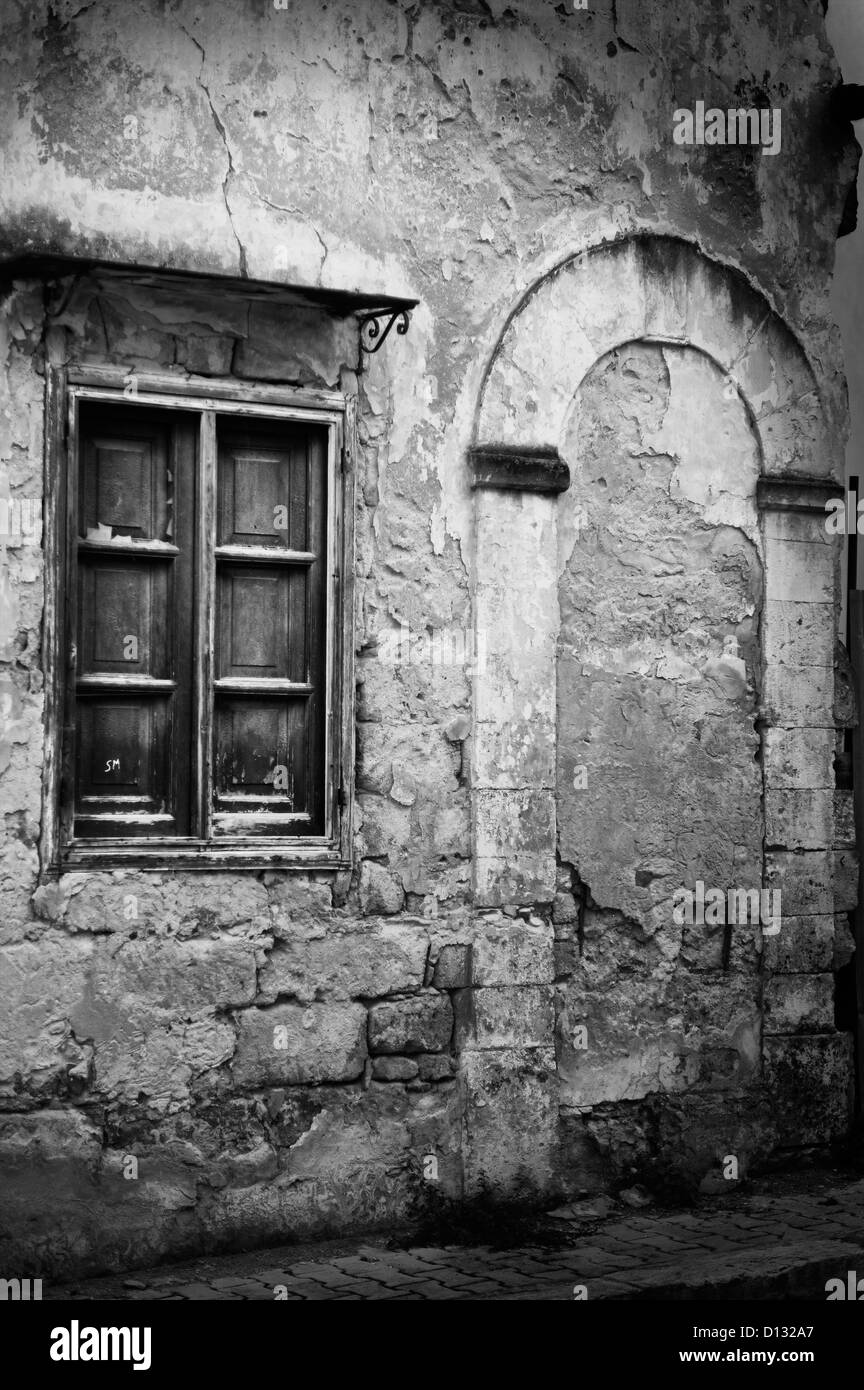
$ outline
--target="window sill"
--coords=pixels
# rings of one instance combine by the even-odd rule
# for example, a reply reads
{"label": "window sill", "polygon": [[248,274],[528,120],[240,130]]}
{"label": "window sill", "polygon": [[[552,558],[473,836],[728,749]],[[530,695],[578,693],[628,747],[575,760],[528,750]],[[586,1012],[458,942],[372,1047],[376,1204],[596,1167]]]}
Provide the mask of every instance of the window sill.
{"label": "window sill", "polygon": [[210,871],[279,870],[298,872],[317,870],[337,871],[351,869],[351,861],[331,842],[290,846],[259,842],[241,844],[165,845],[124,844],[97,842],[74,844],[47,871],[47,877],[56,877],[65,872],[82,870],[103,871],[125,868],[155,871]]}

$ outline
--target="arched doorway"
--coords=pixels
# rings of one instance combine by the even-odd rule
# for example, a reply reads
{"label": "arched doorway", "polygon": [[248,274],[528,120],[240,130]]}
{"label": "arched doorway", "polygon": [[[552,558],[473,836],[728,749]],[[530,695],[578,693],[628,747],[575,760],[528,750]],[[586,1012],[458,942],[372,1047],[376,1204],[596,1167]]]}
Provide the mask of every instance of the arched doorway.
{"label": "arched doorway", "polygon": [[[833,668],[839,548],[825,532],[823,507],[842,477],[843,408],[830,381],[821,388],[796,337],[744,277],[677,239],[641,235],[575,255],[531,287],[509,316],[485,372],[469,459],[476,496],[476,624],[487,658],[476,674],[472,776],[475,894],[477,906],[533,911],[553,929],[559,1116],[585,1118],[598,1104],[614,1137],[618,1102],[677,1096],[677,1119],[666,1132],[653,1111],[655,1138],[670,1162],[708,1169],[729,1142],[744,1152],[831,1137],[846,1125],[851,1039],[834,1031],[830,945],[833,935]],[[767,945],[754,925],[737,936],[676,928],[671,912],[673,886],[693,888],[698,881],[721,890],[783,888],[783,933]],[[679,1142],[683,1097],[692,1152]]]}

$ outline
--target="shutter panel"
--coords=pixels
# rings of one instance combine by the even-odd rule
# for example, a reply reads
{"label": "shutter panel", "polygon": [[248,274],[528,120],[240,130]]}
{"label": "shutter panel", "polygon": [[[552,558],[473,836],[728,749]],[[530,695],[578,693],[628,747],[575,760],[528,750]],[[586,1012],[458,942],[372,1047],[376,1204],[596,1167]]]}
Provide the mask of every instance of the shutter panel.
{"label": "shutter panel", "polygon": [[82,405],[77,544],[77,661],[75,673],[75,779],[74,832],[77,837],[171,836],[189,834],[190,644],[195,442],[194,423],[163,411]]}
{"label": "shutter panel", "polygon": [[218,424],[218,444],[213,789],[214,833],[218,835],[323,834],[325,791],[324,725],[326,662],[326,484],[327,430],[319,426],[226,420]]}

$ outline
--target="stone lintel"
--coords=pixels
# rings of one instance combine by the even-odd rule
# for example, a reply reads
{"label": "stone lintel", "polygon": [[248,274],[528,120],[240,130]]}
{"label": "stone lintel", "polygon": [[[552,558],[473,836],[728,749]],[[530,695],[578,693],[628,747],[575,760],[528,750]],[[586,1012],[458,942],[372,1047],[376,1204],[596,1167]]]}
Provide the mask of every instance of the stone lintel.
{"label": "stone lintel", "polygon": [[757,502],[760,510],[773,510],[814,513],[824,513],[827,501],[844,495],[844,484],[821,478],[763,476],[757,480]]}
{"label": "stone lintel", "polygon": [[563,493],[570,486],[570,470],[554,446],[527,447],[508,445],[483,445],[471,447],[467,453],[473,488],[528,491],[539,493]]}

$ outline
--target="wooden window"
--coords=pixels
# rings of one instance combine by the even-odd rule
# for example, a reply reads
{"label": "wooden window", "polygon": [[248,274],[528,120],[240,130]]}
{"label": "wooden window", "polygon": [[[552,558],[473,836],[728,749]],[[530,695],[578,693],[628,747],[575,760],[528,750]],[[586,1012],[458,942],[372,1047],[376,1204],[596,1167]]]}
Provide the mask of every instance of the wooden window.
{"label": "wooden window", "polygon": [[[119,861],[143,865],[342,864],[349,862],[350,802],[345,790],[352,754],[350,692],[352,679],[349,402],[333,393],[317,393],[313,403],[279,388],[249,388],[240,399],[211,398],[167,379],[140,380],[128,401],[109,369],[73,369],[67,382],[58,368],[50,382],[49,495],[56,498],[46,534],[66,556],[56,564],[45,638],[51,666],[49,722],[57,725],[61,757],[49,756],[47,795],[57,807],[46,835],[50,865]],[[59,405],[66,396],[66,429]]]}

